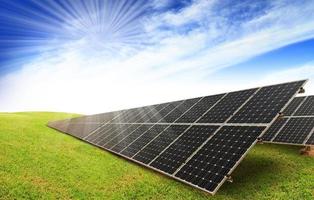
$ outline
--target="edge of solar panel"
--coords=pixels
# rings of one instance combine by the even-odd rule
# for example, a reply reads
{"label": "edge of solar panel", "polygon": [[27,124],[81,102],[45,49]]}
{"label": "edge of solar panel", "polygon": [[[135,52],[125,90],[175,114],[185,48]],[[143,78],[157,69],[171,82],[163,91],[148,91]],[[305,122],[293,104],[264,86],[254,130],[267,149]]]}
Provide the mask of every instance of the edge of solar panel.
{"label": "edge of solar panel", "polygon": [[264,143],[273,144],[287,145],[296,146],[300,146],[298,147],[303,146],[313,146],[314,148],[314,144],[308,144],[304,143],[302,144],[292,143],[278,142],[263,141]]}
{"label": "edge of solar panel", "polygon": [[[287,122],[281,127],[279,131],[277,131],[274,137],[270,140],[263,140],[264,143],[275,144],[289,145],[296,146],[314,146],[314,142],[313,144],[308,144],[309,139],[314,136],[314,126],[313,124],[313,129],[310,131],[308,135],[303,142],[304,143],[296,143],[290,142],[292,143],[286,142],[282,142],[274,141],[277,136],[280,132],[280,130],[284,128],[289,121],[289,119],[296,118],[300,119],[301,118],[310,118],[314,117],[314,115],[304,116],[300,115],[296,115],[296,114],[299,109],[307,99],[309,97],[314,97],[314,95],[310,95],[306,96],[301,96],[293,98],[303,98],[299,106],[296,107],[292,113],[288,115],[283,117],[283,119],[287,119]],[[293,101],[292,99],[291,103]]]}
{"label": "edge of solar panel", "polygon": [[[288,145],[295,146],[314,146],[314,144],[307,144],[307,142],[309,138],[302,143],[303,144],[299,143],[291,143],[285,142],[269,141],[263,141],[263,143],[274,144]],[[310,136],[314,135],[314,133],[312,130],[312,134],[311,132]]]}
{"label": "edge of solar panel", "polygon": [[[115,155],[119,156],[136,163],[142,166],[144,166],[155,171],[186,184],[210,194],[213,195],[216,193],[228,178],[226,175],[224,178],[212,192],[196,185],[179,178],[164,172],[149,165],[143,163],[136,160],[123,155],[119,153],[90,142],[81,138],[66,132],[59,130],[60,131],[80,140],[84,142],[86,142],[92,145],[101,149],[107,150]],[[280,111],[272,120],[268,125],[265,125],[265,128],[261,133],[258,138],[262,137],[269,128],[274,121],[279,117],[279,113],[283,111],[291,102],[296,95],[298,94],[299,90],[294,93],[290,99]],[[233,167],[229,170],[228,175],[232,174],[232,173],[242,161],[247,154],[253,147],[258,141],[258,139],[256,139],[247,149],[237,161]],[[299,87],[301,88],[307,83],[308,79],[303,79],[305,80],[298,80],[301,82],[303,81],[303,84]],[[248,89],[261,88],[269,86],[277,85],[279,84],[277,84],[272,84],[264,86],[251,88]],[[289,81],[291,82],[286,82],[281,84],[286,84],[295,82],[299,82],[297,81]],[[54,127],[50,127],[52,128],[56,130],[58,130],[58,129]],[[244,126],[246,126],[242,123],[239,123]],[[48,124],[49,128],[50,126],[48,122]],[[220,93],[223,94],[227,94],[225,93]],[[212,134],[215,135],[216,133]],[[223,127],[223,125],[220,126]],[[238,90],[241,91],[243,90]]]}

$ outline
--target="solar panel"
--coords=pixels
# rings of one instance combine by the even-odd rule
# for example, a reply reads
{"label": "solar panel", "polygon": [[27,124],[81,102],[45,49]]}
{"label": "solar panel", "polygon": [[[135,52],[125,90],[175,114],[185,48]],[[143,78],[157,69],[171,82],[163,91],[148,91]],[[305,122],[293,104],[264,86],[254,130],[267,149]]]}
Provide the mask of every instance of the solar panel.
{"label": "solar panel", "polygon": [[306,142],[305,144],[308,145],[314,145],[314,132],[313,130],[309,138]]}
{"label": "solar panel", "polygon": [[217,189],[219,184],[225,179],[231,170],[236,164],[243,155],[251,146],[261,134],[265,127],[230,126],[224,126],[211,138],[207,142],[175,175],[175,176],[192,183],[205,190],[213,192]]}
{"label": "solar panel", "polygon": [[173,102],[171,103],[158,113],[157,117],[154,117],[156,118],[150,120],[151,123],[155,123],[159,122],[161,123],[166,121],[162,118],[164,118],[168,115],[180,105],[185,102],[183,101],[176,101],[178,102]]}
{"label": "solar panel", "polygon": [[115,130],[115,126],[111,124],[107,124],[105,125],[101,127],[100,127],[91,134],[87,135],[84,139],[88,141],[93,142],[99,140],[99,138],[105,138]]}
{"label": "solar panel", "polygon": [[314,116],[314,96],[308,96],[297,111],[296,112],[294,115],[295,116]]}
{"label": "solar panel", "polygon": [[147,108],[143,107],[142,108],[138,108],[133,111],[133,113],[129,114],[129,115],[126,119],[122,120],[127,123],[133,123],[141,118],[143,118],[141,117],[149,113],[151,111]]}
{"label": "solar panel", "polygon": [[49,122],[49,126],[67,133],[102,148],[162,173],[207,192],[214,194],[243,158],[251,147],[256,143],[269,125],[292,99],[306,81],[293,82],[216,95],[202,97],[119,111],[113,112],[110,120],[106,120],[98,127],[81,133],[69,131],[60,125]]}
{"label": "solar panel", "polygon": [[131,157],[132,157],[138,152],[146,145],[156,137],[164,130],[169,126],[167,125],[163,125],[155,124],[153,127],[148,130],[141,136],[134,141],[126,148],[120,153],[122,154]]}
{"label": "solar panel", "polygon": [[166,106],[166,104],[162,104],[160,105],[148,106],[145,108],[149,111],[147,112],[146,113],[141,115],[141,117],[140,117],[133,122],[138,123],[143,123],[147,121],[151,118],[162,109]]}
{"label": "solar panel", "polygon": [[[119,133],[124,132],[131,132],[135,130],[137,128],[129,124],[107,124],[109,125],[105,125],[108,127],[109,131],[105,131],[106,135],[101,135],[97,137],[99,138],[93,139],[95,140],[90,142],[96,143],[96,144],[101,146],[105,144],[109,141],[116,137]],[[89,141],[87,137],[86,139],[88,141]]]}
{"label": "solar panel", "polygon": [[306,97],[297,97],[292,100],[292,101],[283,112],[284,115],[287,116],[292,116],[293,114],[296,110],[302,103]]}
{"label": "solar panel", "polygon": [[254,94],[257,90],[257,87],[256,89],[244,90],[245,91],[232,92],[228,94],[217,104],[208,112],[197,121],[199,123],[224,123],[238,108]]}
{"label": "solar panel", "polygon": [[190,99],[186,100],[181,104],[174,109],[159,122],[173,123],[171,122],[173,122],[190,109],[193,105],[197,103],[201,98],[193,98],[195,99]]}
{"label": "solar panel", "polygon": [[270,143],[288,144],[297,145],[314,145],[314,115],[312,111],[314,106],[314,96],[306,96],[301,97],[295,97],[283,112],[284,115],[282,119],[279,119],[274,122],[263,136],[263,141]]}
{"label": "solar panel", "polygon": [[263,136],[263,140],[268,141],[272,140],[278,132],[285,124],[288,120],[289,119],[284,118],[280,118],[274,122],[266,132]]}
{"label": "solar panel", "polygon": [[67,132],[71,133],[76,136],[80,138],[82,138],[89,134],[90,132],[95,130],[99,128],[102,124],[100,123],[74,123],[69,120],[65,120],[63,121],[59,121],[53,122],[49,125],[52,127],[58,127],[57,129],[63,132]]}
{"label": "solar panel", "polygon": [[225,94],[219,94],[221,95],[217,95],[204,97],[195,105],[178,119],[176,122],[179,123],[192,123],[196,121],[198,119],[205,113],[221,99],[222,99]]}
{"label": "solar panel", "polygon": [[299,89],[303,84],[300,82],[289,83],[281,84],[273,86],[269,86],[261,88],[228,122],[231,123],[271,123],[273,119],[278,113],[278,111],[282,109],[295,93],[295,91]]}
{"label": "solar panel", "polygon": [[88,135],[89,135],[89,133],[96,130],[101,127],[104,123],[107,123],[111,121],[121,114],[120,112],[110,112],[108,113],[98,114],[94,115],[90,115],[68,119],[50,122],[49,121],[49,126],[63,132],[70,133],[76,136],[76,137],[83,138]]}
{"label": "solar panel", "polygon": [[119,123],[120,122],[124,122],[128,121],[130,117],[135,116],[139,113],[136,113],[136,109],[134,107],[133,109],[125,110],[121,111],[121,114],[117,117],[114,119],[113,118],[113,122]]}
{"label": "solar panel", "polygon": [[105,142],[103,143],[105,144],[102,144],[98,145],[107,149],[110,149],[117,144],[124,138],[126,137],[141,126],[141,124],[134,124],[130,125],[128,128],[118,131],[120,132],[116,134],[113,138],[109,140],[109,139]]}
{"label": "solar panel", "polygon": [[110,113],[106,113],[100,114],[90,115],[79,117],[69,119],[70,123],[103,123],[108,122],[112,120],[121,114],[118,112],[108,112]]}
{"label": "solar panel", "polygon": [[184,133],[171,145],[150,164],[151,166],[170,174],[174,173],[176,169],[182,165],[189,156],[207,140],[218,128],[218,126],[192,126]]}
{"label": "solar panel", "polygon": [[278,142],[284,143],[288,143],[303,144],[306,138],[311,132],[313,128],[314,122],[314,118],[290,118],[283,128],[282,128],[274,139],[273,141]]}
{"label": "solar panel", "polygon": [[171,125],[166,129],[157,137],[153,140],[139,152],[133,157],[136,160],[143,163],[148,164],[153,160],[167,147],[186,130],[189,126],[187,125]]}
{"label": "solar panel", "polygon": [[152,127],[154,125],[149,125],[143,124],[140,126],[131,133],[125,137],[121,139],[119,143],[112,147],[111,149],[116,152],[120,152],[121,151],[128,146],[128,145],[139,137]]}

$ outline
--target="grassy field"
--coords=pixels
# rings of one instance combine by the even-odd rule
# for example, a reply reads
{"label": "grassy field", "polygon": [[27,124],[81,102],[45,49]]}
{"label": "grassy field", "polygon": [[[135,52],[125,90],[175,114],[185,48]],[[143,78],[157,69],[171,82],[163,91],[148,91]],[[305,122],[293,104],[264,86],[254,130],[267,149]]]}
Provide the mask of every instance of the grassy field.
{"label": "grassy field", "polygon": [[46,123],[51,120],[67,118],[74,115],[61,113],[0,113],[0,199],[138,199],[240,199],[314,199],[314,158],[301,156],[297,153],[301,147],[265,144],[256,146],[233,173],[234,183],[225,183],[215,196],[210,195],[166,177],[85,143],[67,135],[46,127]]}

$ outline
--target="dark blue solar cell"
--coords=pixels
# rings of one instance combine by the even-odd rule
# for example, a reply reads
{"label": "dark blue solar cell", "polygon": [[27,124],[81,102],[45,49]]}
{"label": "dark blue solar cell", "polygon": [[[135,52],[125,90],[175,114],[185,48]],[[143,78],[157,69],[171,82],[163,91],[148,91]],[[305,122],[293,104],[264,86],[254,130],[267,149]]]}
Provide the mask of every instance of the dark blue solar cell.
{"label": "dark blue solar cell", "polygon": [[264,87],[259,90],[235,115],[227,122],[229,123],[270,123],[290,100],[299,90],[303,85],[306,81],[296,81],[298,82],[287,83],[270,86]]}
{"label": "dark blue solar cell", "polygon": [[254,143],[265,128],[265,127],[232,126],[224,126],[178,171],[175,176],[180,178],[211,192],[215,190],[223,179],[236,164],[237,162],[246,152]]}

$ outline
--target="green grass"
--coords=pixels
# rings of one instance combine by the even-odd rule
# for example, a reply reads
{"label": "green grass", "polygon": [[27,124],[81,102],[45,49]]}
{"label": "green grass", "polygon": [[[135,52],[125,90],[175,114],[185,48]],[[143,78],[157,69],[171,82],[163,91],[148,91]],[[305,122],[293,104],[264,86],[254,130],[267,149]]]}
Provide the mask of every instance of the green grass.
{"label": "green grass", "polygon": [[233,174],[234,183],[225,183],[214,197],[205,193],[118,157],[67,135],[46,127],[46,123],[51,120],[67,118],[75,115],[59,113],[0,113],[0,199],[157,199],[263,199],[314,199],[314,158],[302,156],[298,154],[300,147],[280,145],[273,145],[265,144],[256,146],[238,167]]}

